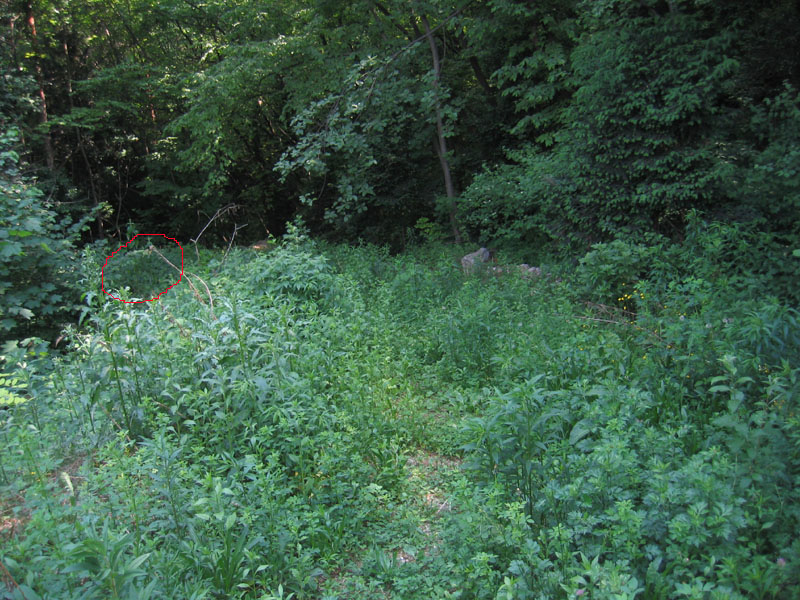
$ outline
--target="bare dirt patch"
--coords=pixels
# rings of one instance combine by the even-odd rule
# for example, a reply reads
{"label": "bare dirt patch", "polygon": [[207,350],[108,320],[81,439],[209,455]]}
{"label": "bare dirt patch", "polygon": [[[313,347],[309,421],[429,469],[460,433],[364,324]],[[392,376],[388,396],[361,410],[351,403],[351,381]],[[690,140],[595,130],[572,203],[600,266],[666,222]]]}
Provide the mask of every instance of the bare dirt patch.
{"label": "bare dirt patch", "polygon": [[0,540],[9,540],[14,537],[20,535],[24,526],[30,519],[30,514],[28,510],[16,508],[23,505],[24,499],[21,495],[17,494],[11,496],[0,496]]}

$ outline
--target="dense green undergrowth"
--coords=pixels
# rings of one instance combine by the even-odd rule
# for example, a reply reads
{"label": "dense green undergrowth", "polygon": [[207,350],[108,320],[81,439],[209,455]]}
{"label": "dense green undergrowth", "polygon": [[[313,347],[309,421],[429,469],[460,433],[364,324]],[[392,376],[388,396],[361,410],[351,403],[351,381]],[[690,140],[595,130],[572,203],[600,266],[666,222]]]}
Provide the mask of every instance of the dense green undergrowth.
{"label": "dense green undergrowth", "polygon": [[[465,278],[458,265],[459,248],[425,247],[396,257],[379,248],[323,247],[297,236],[267,254],[239,251],[187,260],[185,280],[156,303],[123,305],[91,292],[81,326],[67,331],[68,350],[60,354],[35,345],[6,354],[0,401],[0,598],[489,598],[800,598],[800,414],[800,327],[789,284],[774,273],[738,272],[724,262],[734,252],[721,232],[698,224],[695,237],[673,250],[624,242],[595,246],[575,270],[554,265],[539,279],[485,273]],[[88,275],[98,266],[87,254],[84,269]]]}

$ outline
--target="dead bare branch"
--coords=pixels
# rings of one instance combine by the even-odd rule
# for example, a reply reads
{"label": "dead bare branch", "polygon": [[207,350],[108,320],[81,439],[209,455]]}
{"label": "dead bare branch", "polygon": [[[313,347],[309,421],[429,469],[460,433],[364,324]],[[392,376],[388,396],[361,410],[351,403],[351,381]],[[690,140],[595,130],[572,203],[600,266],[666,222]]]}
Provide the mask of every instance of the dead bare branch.
{"label": "dead bare branch", "polygon": [[235,211],[241,207],[233,202],[223,207],[219,208],[195,238],[189,240],[195,245],[195,249],[198,260],[199,260],[199,252],[197,244],[200,238],[208,227],[216,220],[228,212]]}

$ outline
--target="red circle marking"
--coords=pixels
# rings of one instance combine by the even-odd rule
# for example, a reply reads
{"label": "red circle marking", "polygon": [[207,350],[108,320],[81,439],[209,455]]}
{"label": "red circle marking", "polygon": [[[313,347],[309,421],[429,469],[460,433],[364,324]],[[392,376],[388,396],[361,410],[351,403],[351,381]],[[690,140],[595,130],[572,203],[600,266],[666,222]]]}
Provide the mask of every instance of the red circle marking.
{"label": "red circle marking", "polygon": [[[127,243],[121,246],[105,259],[106,260],[101,271],[101,287],[102,291],[113,299],[126,303],[131,303],[131,304],[148,302],[160,299],[159,298],[182,280],[184,267],[183,248],[177,240],[169,237],[164,234],[135,234]],[[105,269],[108,265],[108,261],[118,252],[125,248],[138,236],[160,236],[175,243],[181,249],[181,269],[179,278],[176,282],[169,286],[155,297],[147,300],[131,301],[123,300],[114,296],[105,290],[104,283],[104,273]]]}

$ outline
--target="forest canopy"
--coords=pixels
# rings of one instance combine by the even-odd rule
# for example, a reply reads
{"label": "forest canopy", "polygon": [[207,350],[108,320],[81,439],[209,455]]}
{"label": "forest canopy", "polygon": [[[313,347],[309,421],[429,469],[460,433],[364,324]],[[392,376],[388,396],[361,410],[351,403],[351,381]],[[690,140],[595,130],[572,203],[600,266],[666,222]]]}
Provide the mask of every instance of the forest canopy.
{"label": "forest canopy", "polygon": [[287,0],[236,4],[218,0],[197,4],[183,0],[92,3],[33,0],[4,3],[1,66],[4,83],[0,107],[1,128],[22,131],[16,149],[50,201],[82,215],[96,209],[91,235],[123,237],[128,221],[146,230],[159,225],[188,240],[222,207],[233,206],[205,237],[216,246],[232,234],[234,222],[249,226],[240,234],[250,241],[285,231],[285,223],[300,215],[313,230],[336,239],[386,241],[399,248],[421,218],[438,224],[443,236],[494,242],[498,240],[586,245],[624,235],[682,237],[687,215],[694,208],[718,221],[750,223],[781,236],[797,236],[798,182],[798,95],[800,58],[789,50],[800,43],[800,18],[796,2],[777,0],[763,4],[685,0],[491,2]]}

